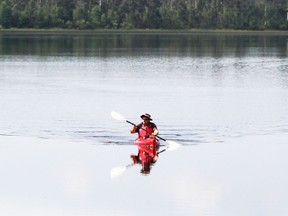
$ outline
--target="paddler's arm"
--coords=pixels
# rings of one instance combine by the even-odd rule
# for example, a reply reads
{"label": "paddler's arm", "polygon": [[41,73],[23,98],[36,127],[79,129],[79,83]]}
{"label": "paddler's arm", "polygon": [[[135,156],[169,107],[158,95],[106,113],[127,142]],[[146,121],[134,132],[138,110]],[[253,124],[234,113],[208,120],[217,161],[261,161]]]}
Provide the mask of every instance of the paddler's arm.
{"label": "paddler's arm", "polygon": [[136,125],[134,125],[132,129],[129,131],[133,134],[139,131],[136,129],[139,127]]}
{"label": "paddler's arm", "polygon": [[153,136],[157,136],[159,133],[158,129],[155,127],[153,129],[153,133],[152,134]]}

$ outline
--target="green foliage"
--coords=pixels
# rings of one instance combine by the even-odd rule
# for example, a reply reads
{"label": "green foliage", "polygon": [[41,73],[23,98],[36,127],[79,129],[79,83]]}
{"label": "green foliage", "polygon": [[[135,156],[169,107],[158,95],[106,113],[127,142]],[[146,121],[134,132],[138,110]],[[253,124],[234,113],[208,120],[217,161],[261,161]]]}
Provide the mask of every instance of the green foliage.
{"label": "green foliage", "polygon": [[12,26],[12,10],[10,5],[5,1],[3,1],[2,3],[1,1],[0,8],[0,25],[5,28],[8,28]]}
{"label": "green foliage", "polygon": [[101,11],[99,6],[97,5],[93,7],[91,13],[90,17],[92,28],[96,28],[101,27]]}
{"label": "green foliage", "polygon": [[16,27],[17,28],[50,28],[55,27],[85,29],[95,29],[100,28],[121,29],[119,28],[131,29],[135,28],[140,29],[177,29],[198,28],[221,29],[243,29],[258,30],[273,29],[288,30],[287,11],[288,4],[287,0],[135,0],[32,0],[0,0],[0,25],[4,28]]}

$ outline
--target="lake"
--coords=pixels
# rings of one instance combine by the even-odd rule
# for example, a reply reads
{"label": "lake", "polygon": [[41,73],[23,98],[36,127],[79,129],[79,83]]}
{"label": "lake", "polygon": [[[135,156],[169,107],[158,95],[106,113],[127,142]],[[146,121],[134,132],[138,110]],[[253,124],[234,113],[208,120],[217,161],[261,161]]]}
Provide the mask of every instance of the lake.
{"label": "lake", "polygon": [[[1,162],[0,169],[4,177],[0,181],[0,214],[7,215],[132,215],[224,215],[287,215],[288,176],[285,171],[288,134],[288,45],[287,34],[251,33],[183,33],[138,33],[26,32],[0,31],[0,142]],[[130,167],[118,177],[111,179],[110,172],[113,167],[124,167],[131,163],[130,154],[137,154],[137,147],[133,145],[134,136],[129,133],[131,125],[111,118],[111,111],[116,111],[132,122],[139,123],[141,113],[150,113],[160,132],[161,137],[182,144],[176,151],[163,151],[148,176],[140,173],[141,166]],[[160,149],[166,148],[163,141]]]}

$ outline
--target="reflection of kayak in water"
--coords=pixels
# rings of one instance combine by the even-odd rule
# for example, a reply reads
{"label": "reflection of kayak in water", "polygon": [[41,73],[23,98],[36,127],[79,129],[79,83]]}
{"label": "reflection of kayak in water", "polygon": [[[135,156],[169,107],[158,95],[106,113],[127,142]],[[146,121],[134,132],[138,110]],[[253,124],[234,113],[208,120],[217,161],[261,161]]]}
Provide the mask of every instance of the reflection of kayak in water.
{"label": "reflection of kayak in water", "polygon": [[130,156],[133,161],[134,164],[141,164],[142,167],[141,172],[143,174],[147,175],[149,174],[151,169],[151,165],[152,165],[157,161],[158,157],[159,144],[160,144],[159,140],[155,138],[149,138],[139,138],[134,141],[134,144],[136,144],[138,148],[138,154],[136,155],[132,155]]}
{"label": "reflection of kayak in water", "polygon": [[152,146],[156,146],[160,144],[159,140],[155,138],[150,138],[150,137],[148,138],[137,138],[134,142],[135,145],[143,145]]}

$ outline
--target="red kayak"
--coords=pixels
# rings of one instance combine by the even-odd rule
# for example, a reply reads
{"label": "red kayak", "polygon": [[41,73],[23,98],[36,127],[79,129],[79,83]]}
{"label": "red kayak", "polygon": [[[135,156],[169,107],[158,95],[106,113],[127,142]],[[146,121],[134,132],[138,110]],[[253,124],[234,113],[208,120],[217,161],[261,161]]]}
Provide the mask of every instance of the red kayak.
{"label": "red kayak", "polygon": [[135,145],[151,145],[155,146],[160,144],[159,140],[155,138],[145,138],[147,139],[143,138],[137,138],[134,142]]}

